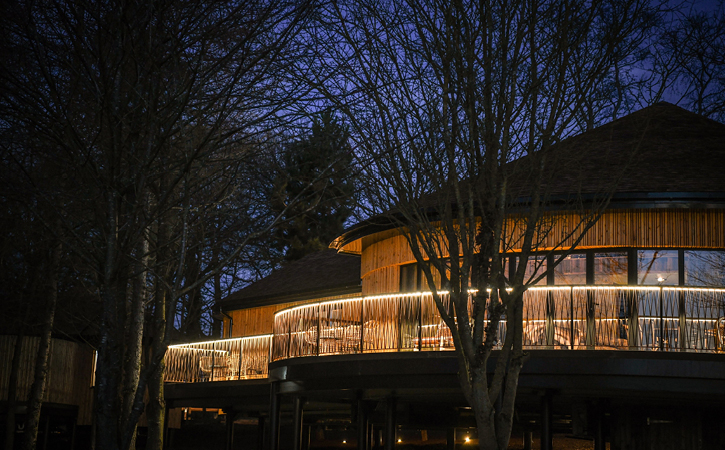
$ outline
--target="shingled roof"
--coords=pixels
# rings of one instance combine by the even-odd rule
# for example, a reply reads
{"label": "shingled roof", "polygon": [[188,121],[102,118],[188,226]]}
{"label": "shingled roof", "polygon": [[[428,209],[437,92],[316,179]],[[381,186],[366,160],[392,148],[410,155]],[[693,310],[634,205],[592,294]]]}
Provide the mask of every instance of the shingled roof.
{"label": "shingled roof", "polygon": [[297,261],[291,262],[262,279],[232,294],[223,300],[223,309],[228,310],[240,307],[246,307],[280,303],[288,301],[357,293],[361,293],[360,272],[360,257],[355,255],[339,254],[334,250],[328,249],[310,254]]}
{"label": "shingled roof", "polygon": [[559,159],[569,161],[565,170],[557,171],[552,182],[551,194],[594,193],[619,178],[615,191],[617,195],[632,193],[725,193],[725,125],[671,104],[662,102],[646,108],[580,135],[571,138],[552,148],[552,153],[559,153]]}
{"label": "shingled roof", "polygon": [[[614,193],[609,207],[626,208],[681,206],[700,207],[723,207],[725,203],[725,125],[666,102],[661,102],[561,142],[551,147],[548,161],[555,169],[551,171],[552,177],[546,182],[551,208],[568,202],[574,197],[593,198]],[[338,248],[363,236],[399,226],[399,222],[383,214],[364,221],[347,230],[334,244]],[[509,164],[507,169],[513,173],[509,190],[522,206],[526,205],[532,181],[519,175],[533,173],[522,168],[529,161],[524,157]],[[433,214],[438,200],[434,193],[417,201],[422,207],[429,206]]]}

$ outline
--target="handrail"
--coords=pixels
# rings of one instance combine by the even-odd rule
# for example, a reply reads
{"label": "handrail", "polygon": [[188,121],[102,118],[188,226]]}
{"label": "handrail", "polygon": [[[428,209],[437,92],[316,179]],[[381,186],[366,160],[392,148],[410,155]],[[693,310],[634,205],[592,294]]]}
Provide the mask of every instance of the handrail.
{"label": "handrail", "polygon": [[193,343],[170,345],[165,356],[166,368],[164,382],[199,382],[267,378],[272,336],[271,334]]}
{"label": "handrail", "polygon": [[[430,291],[359,297],[304,304],[278,311],[274,315],[273,334],[169,346],[166,359],[167,369],[165,382],[194,382],[267,378],[268,362],[298,357],[345,354],[416,351],[439,351],[454,350],[451,332],[441,318]],[[526,349],[672,351],[725,353],[725,288],[650,286],[538,286],[526,290],[523,301],[523,344]],[[506,322],[501,320],[494,342],[499,347],[505,338]],[[445,307],[450,305],[449,292],[439,292]],[[469,293],[469,311],[472,307],[473,293]]]}
{"label": "handrail", "polygon": [[[725,315],[725,288],[670,287],[659,286],[543,286],[531,288],[524,293],[523,327],[525,348],[615,350],[720,352],[717,320]],[[292,307],[275,313],[272,361],[294,357],[400,351],[453,350],[453,341],[449,329],[442,321],[429,291],[403,294],[380,295],[319,302]],[[501,320],[495,341],[498,346],[505,339],[506,323]],[[450,301],[449,294],[445,292],[439,294],[445,303]]]}

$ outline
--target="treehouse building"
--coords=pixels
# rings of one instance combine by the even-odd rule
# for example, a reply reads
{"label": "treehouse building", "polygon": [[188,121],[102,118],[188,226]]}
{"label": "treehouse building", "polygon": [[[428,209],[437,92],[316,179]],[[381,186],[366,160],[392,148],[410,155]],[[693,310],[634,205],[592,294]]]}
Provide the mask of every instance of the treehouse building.
{"label": "treehouse building", "polygon": [[[532,434],[548,449],[556,432],[588,439],[599,449],[682,448],[725,448],[725,270],[725,126],[668,104],[658,104],[564,142],[587,149],[577,177],[561,175],[558,196],[579,183],[578,196],[597,196],[586,189],[587,181],[613,179],[626,170],[606,211],[572,253],[524,296],[523,338],[529,357],[521,371],[512,441],[524,439],[524,448],[530,448]],[[352,227],[326,250],[291,264],[226,299],[224,309],[227,340],[171,346],[167,355],[167,397],[172,407],[222,407],[229,417],[259,425],[261,447],[298,449],[336,442],[341,447],[392,449],[396,444],[447,442],[448,448],[476,441],[474,421],[460,391],[451,334],[441,319],[429,293],[421,292],[421,272],[403,235],[395,228],[371,221]],[[577,219],[562,204],[542,253],[553,248]],[[510,268],[520,263],[515,251],[504,255]],[[633,141],[640,142],[634,161],[628,161],[628,152]],[[550,256],[534,256],[543,271],[551,262]],[[228,420],[228,446],[232,449],[233,421]],[[506,331],[504,322],[497,338],[500,343]]]}

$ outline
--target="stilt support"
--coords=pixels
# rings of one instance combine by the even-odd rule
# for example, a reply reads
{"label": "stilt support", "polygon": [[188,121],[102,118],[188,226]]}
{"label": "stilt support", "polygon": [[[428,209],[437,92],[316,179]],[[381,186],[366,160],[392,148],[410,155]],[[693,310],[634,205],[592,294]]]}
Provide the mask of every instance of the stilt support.
{"label": "stilt support", "polygon": [[385,450],[394,450],[396,439],[396,415],[397,405],[396,398],[391,395],[387,400],[385,432]]}
{"label": "stilt support", "polygon": [[234,423],[236,416],[236,412],[229,410],[231,411],[226,411],[226,429],[225,450],[233,450],[234,430]]}
{"label": "stilt support", "polygon": [[279,448],[280,413],[279,382],[273,382],[270,388],[269,433],[269,445],[268,450],[278,450]]}
{"label": "stilt support", "polygon": [[302,446],[303,440],[302,441],[303,425],[303,407],[306,400],[302,397],[298,395],[294,397],[294,414],[293,418],[294,422],[293,449],[296,450],[302,450]]}
{"label": "stilt support", "polygon": [[552,419],[552,396],[550,392],[546,392],[542,398],[541,403],[541,426],[540,449],[543,450],[552,450],[553,446]]}

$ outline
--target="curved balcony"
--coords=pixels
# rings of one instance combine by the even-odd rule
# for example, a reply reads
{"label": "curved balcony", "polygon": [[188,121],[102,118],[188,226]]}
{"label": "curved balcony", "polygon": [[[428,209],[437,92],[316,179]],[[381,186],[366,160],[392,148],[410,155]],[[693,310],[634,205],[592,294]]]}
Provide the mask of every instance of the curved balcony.
{"label": "curved balcony", "polygon": [[268,374],[269,353],[271,345],[272,335],[263,335],[186,344],[170,345],[165,356],[166,369],[164,382],[195,383],[199,382],[267,378]]}
{"label": "curved balcony", "polygon": [[[525,293],[523,315],[524,345],[526,349],[677,351],[708,352],[712,353],[725,351],[725,289],[665,287],[597,286],[569,286],[565,287],[532,287]],[[308,356],[392,352],[453,350],[453,342],[450,331],[441,319],[430,293],[411,293],[346,299],[302,305],[277,312],[275,316],[271,355],[271,361]],[[496,341],[499,346],[506,334],[505,324],[502,320]],[[449,301],[448,294],[442,294],[443,302]]]}
{"label": "curved balcony", "polygon": [[[269,362],[298,357],[370,353],[437,351],[454,350],[451,332],[441,319],[430,293],[410,293],[355,298],[313,303],[282,310],[275,314],[273,334],[169,346],[166,356],[166,382],[189,383],[267,378]],[[725,353],[725,289],[668,287],[594,286],[569,286],[565,287],[534,287],[525,292],[523,310],[523,342],[526,349],[559,350],[637,350],[641,351]],[[496,339],[497,346],[505,339],[506,325],[502,320]],[[448,294],[442,294],[443,302],[449,302]]]}

